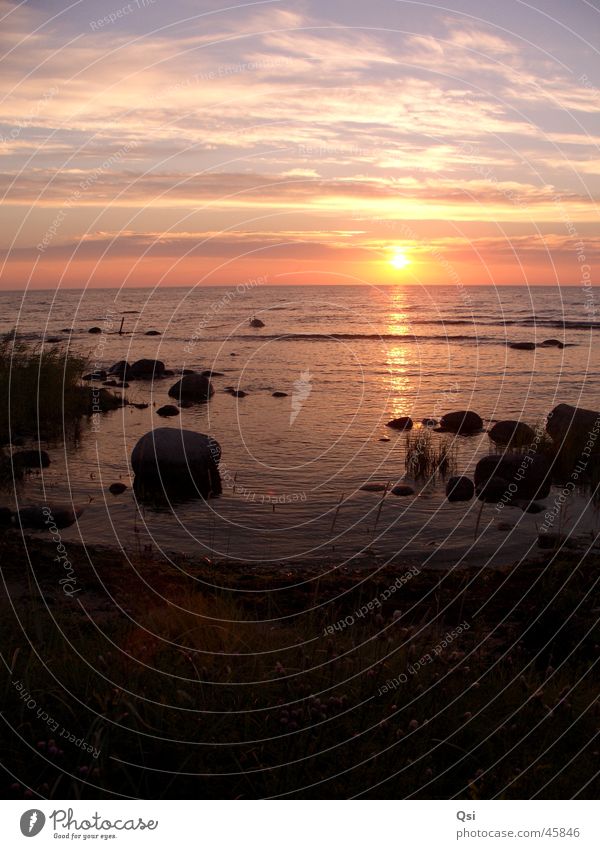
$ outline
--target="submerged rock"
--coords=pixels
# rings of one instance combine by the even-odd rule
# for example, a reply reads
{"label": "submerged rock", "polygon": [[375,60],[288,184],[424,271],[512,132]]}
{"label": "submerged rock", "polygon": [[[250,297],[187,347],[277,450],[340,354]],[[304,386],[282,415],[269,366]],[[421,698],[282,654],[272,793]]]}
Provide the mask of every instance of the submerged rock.
{"label": "submerged rock", "polygon": [[209,400],[214,393],[213,387],[209,379],[203,375],[195,373],[185,375],[169,389],[168,393],[169,397],[175,398],[180,401],[185,400],[195,402],[203,402]]}
{"label": "submerged rock", "polygon": [[479,415],[472,411],[458,411],[445,414],[440,421],[440,426],[442,430],[448,431],[459,434],[472,434],[483,430],[483,421]]}
{"label": "submerged rock", "polygon": [[360,491],[373,492],[380,492],[386,490],[386,485],[378,483],[366,483],[360,487]]}
{"label": "submerged rock", "polygon": [[413,495],[415,492],[414,488],[404,483],[399,483],[391,489],[391,493],[396,496],[400,497]]}
{"label": "submerged rock", "polygon": [[387,422],[386,426],[397,430],[407,430],[412,429],[413,425],[413,420],[408,416],[403,416],[391,420]]}
{"label": "submerged rock", "polygon": [[532,342],[514,342],[509,344],[509,348],[519,350],[533,350],[536,348],[536,344]]}
{"label": "submerged rock", "polygon": [[156,330],[149,330],[145,332],[146,337],[147,336],[160,336],[161,334],[161,332]]}
{"label": "submerged rock", "polygon": [[506,445],[512,442],[522,445],[530,444],[535,438],[535,432],[530,426],[520,421],[512,420],[504,420],[496,423],[489,432],[489,438],[497,444]]}
{"label": "submerged rock", "polygon": [[222,451],[217,441],[207,435],[174,427],[161,427],[147,433],[136,443],[131,455],[131,464],[136,477],[137,489],[141,483],[144,487],[174,492],[188,490],[203,497],[221,494],[221,483],[218,466]]}
{"label": "submerged rock", "polygon": [[469,501],[473,498],[475,491],[475,487],[473,481],[469,478],[465,476],[456,476],[449,479],[446,486],[446,496],[450,502],[462,502]]}
{"label": "submerged rock", "polygon": [[165,363],[159,360],[149,359],[140,359],[132,364],[128,373],[129,378],[147,379],[158,378],[163,376],[165,369]]}
{"label": "submerged rock", "polygon": [[156,410],[156,415],[163,417],[174,417],[180,415],[179,409],[173,405],[165,405]]}
{"label": "submerged rock", "polygon": [[119,495],[127,490],[127,486],[124,484],[119,482],[115,482],[109,486],[109,492],[114,495]]}
{"label": "submerged rock", "polygon": [[515,453],[489,455],[480,459],[476,465],[474,479],[478,499],[486,501],[501,501],[508,506],[515,506],[515,502],[522,500],[532,501],[537,498],[543,499],[549,494],[551,482],[551,464],[543,455]]}

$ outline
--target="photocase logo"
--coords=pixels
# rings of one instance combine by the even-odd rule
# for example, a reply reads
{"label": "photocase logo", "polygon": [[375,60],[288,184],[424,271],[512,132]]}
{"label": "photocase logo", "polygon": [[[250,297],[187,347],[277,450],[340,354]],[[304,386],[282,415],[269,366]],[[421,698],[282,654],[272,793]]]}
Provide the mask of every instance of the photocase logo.
{"label": "photocase logo", "polygon": [[38,835],[44,827],[46,818],[43,812],[38,809],[31,809],[22,814],[20,821],[20,828],[23,835],[27,837],[32,837]]}
{"label": "photocase logo", "polygon": [[290,426],[294,423],[302,408],[312,391],[312,387],[310,371],[308,369],[300,374],[300,378],[293,383],[293,389],[291,403]]}

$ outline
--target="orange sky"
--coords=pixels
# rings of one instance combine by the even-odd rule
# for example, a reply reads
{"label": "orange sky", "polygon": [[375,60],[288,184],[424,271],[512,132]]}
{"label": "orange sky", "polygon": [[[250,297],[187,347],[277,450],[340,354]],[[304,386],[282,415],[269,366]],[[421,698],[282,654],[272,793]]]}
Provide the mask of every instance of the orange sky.
{"label": "orange sky", "polygon": [[[480,5],[463,1],[452,14],[436,3],[401,14],[397,4],[376,3],[358,10],[343,2],[258,3],[218,13],[207,3],[130,4],[100,13],[96,3],[18,5],[0,0],[2,83],[0,110],[0,255],[0,287],[33,287],[228,283],[262,276],[273,283],[573,284],[593,283],[599,255],[600,94],[594,80],[600,31],[597,11],[577,3],[558,4],[553,17],[512,1],[483,20]],[[400,269],[391,263],[400,252],[408,261]]]}

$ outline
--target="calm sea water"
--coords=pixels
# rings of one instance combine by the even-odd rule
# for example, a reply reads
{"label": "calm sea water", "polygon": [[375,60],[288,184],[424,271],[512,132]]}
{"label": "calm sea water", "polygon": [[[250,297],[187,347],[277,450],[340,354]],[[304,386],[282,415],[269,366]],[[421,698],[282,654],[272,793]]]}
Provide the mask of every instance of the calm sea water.
{"label": "calm sea water", "polygon": [[[100,368],[121,359],[160,358],[168,368],[214,369],[225,376],[214,378],[215,395],[209,403],[182,410],[178,419],[160,419],[154,410],[167,402],[172,379],[131,383],[127,399],[151,404],[145,411],[129,407],[102,417],[98,432],[87,429],[79,446],[51,446],[52,465],[42,475],[30,477],[17,494],[19,504],[74,501],[87,507],[77,526],[64,532],[65,539],[241,560],[251,562],[341,561],[367,550],[384,558],[396,552],[432,564],[477,559],[479,563],[505,560],[535,545],[537,517],[512,510],[499,517],[492,506],[484,508],[481,539],[474,545],[473,534],[479,503],[448,505],[442,481],[415,482],[415,495],[405,499],[360,491],[363,483],[394,483],[405,477],[405,436],[384,427],[389,418],[409,414],[416,422],[454,410],[474,409],[487,421],[517,417],[535,425],[560,401],[600,409],[597,340],[600,323],[594,315],[591,295],[575,287],[478,287],[386,288],[334,286],[277,287],[246,284],[230,287],[0,293],[4,331],[12,329],[35,341],[58,337]],[[153,427],[182,427],[212,434],[222,445],[223,496],[210,502],[194,501],[160,510],[137,504],[131,488],[129,455],[138,438]],[[471,438],[455,437],[459,472],[468,473],[491,446],[486,434]],[[581,530],[596,525],[597,517],[582,499],[574,503],[570,520]],[[542,341],[551,337],[567,346],[521,351],[508,348],[510,341]],[[126,493],[114,498],[106,489],[117,480],[130,486]],[[224,391],[226,385],[245,390],[247,397],[237,399]],[[498,531],[498,518],[516,524],[513,531]],[[248,325],[254,315],[266,324],[259,330]],[[103,334],[89,335],[89,327],[100,326]],[[146,330],[159,330],[161,336],[145,336]],[[272,398],[273,391],[287,392],[287,397]],[[124,317],[124,335],[117,332]]]}

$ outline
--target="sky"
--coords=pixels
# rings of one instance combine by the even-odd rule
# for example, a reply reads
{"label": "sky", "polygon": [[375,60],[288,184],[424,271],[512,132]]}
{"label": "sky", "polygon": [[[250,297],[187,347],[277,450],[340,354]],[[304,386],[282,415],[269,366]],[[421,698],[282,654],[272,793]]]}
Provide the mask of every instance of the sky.
{"label": "sky", "polygon": [[590,286],[599,267],[600,121],[600,7],[586,0],[404,2],[400,0],[264,0],[240,4],[185,0],[107,0],[0,2],[0,288],[232,284],[261,278],[272,284],[552,284]]}

